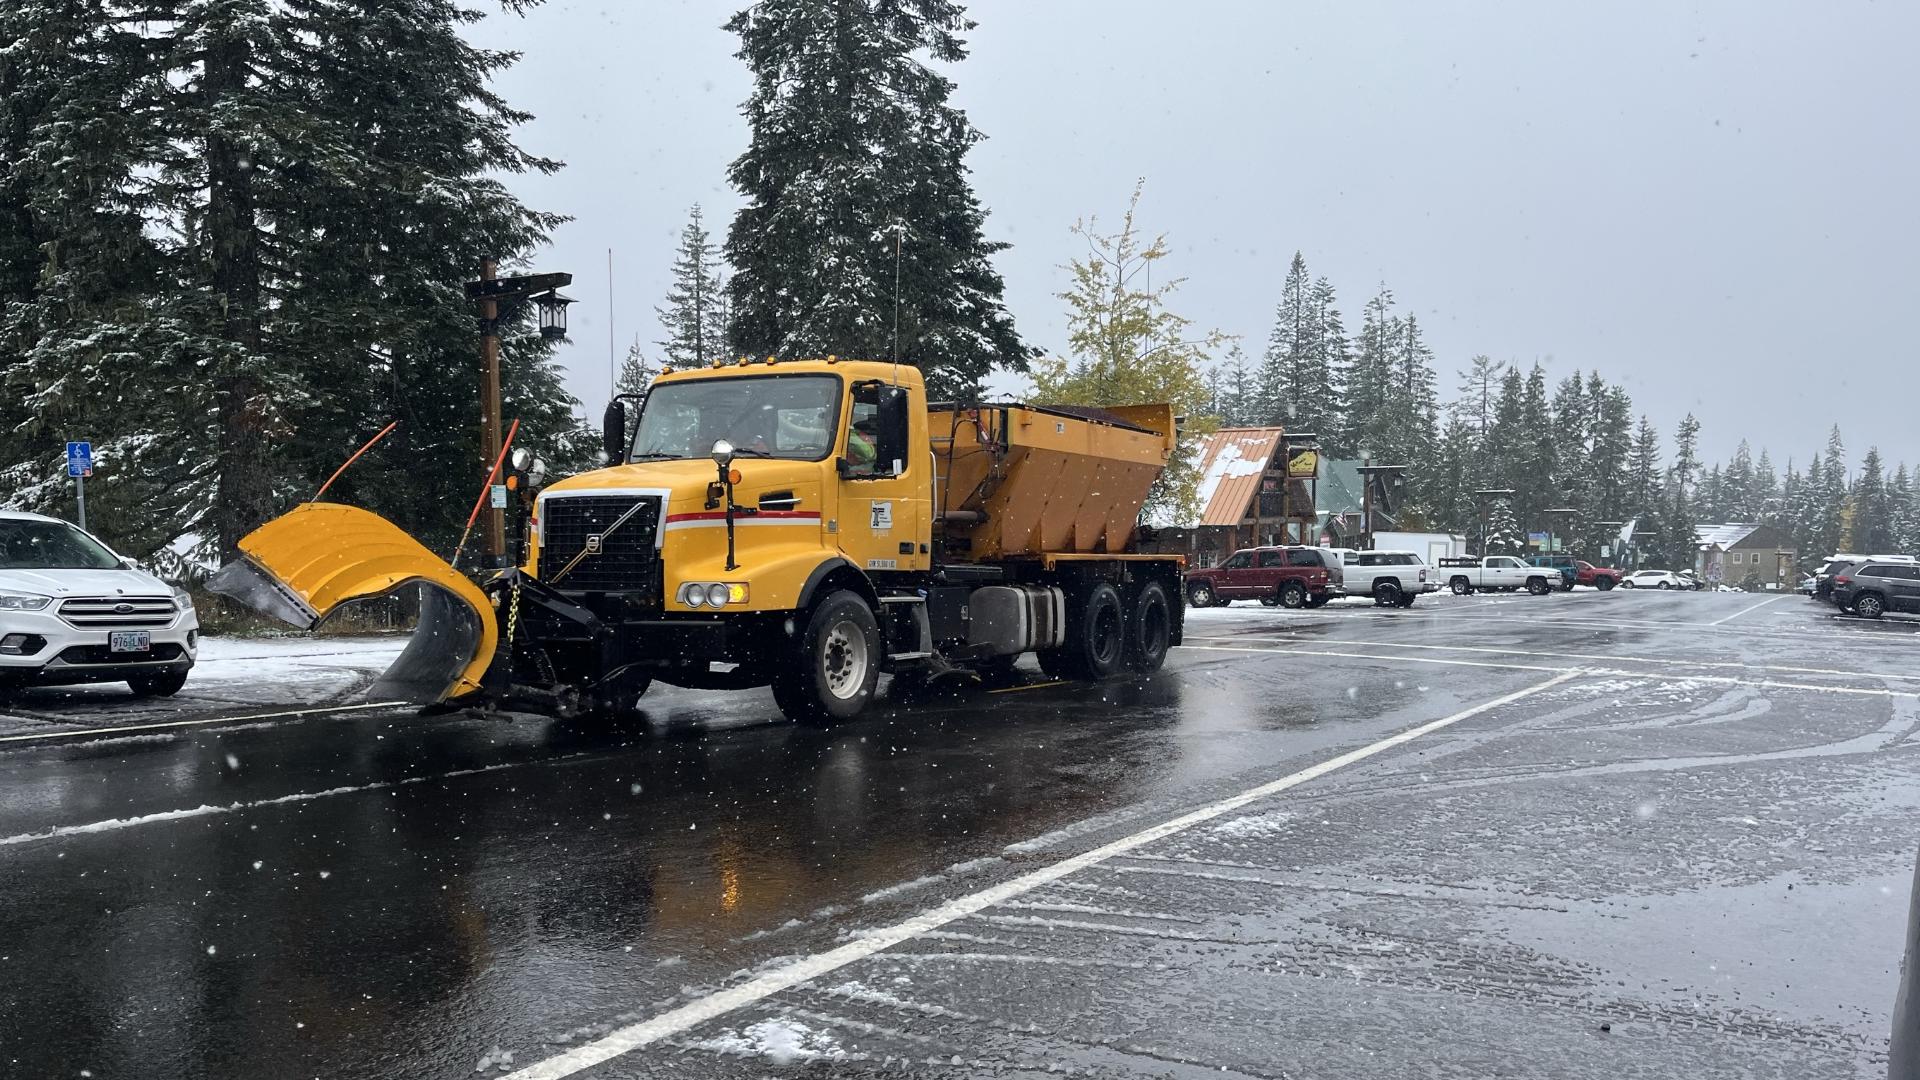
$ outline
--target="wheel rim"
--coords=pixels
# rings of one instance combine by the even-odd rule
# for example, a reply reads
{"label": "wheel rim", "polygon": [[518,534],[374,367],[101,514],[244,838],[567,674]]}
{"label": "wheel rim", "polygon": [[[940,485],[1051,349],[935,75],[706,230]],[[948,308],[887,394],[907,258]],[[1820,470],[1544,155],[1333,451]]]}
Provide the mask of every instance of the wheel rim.
{"label": "wheel rim", "polygon": [[1207,606],[1212,600],[1210,589],[1204,585],[1198,585],[1189,590],[1189,598],[1193,605],[1199,607]]}
{"label": "wheel rim", "polygon": [[1469,587],[1465,581],[1460,580],[1456,580],[1451,583],[1451,590],[1456,595],[1465,595]]}
{"label": "wheel rim", "polygon": [[1880,602],[1875,597],[1864,597],[1856,601],[1855,608],[1858,613],[1870,617],[1877,616],[1881,610]]}
{"label": "wheel rim", "polygon": [[1280,602],[1284,606],[1290,608],[1297,608],[1304,604],[1306,599],[1306,589],[1296,584],[1289,586],[1281,592]]}
{"label": "wheel rim", "polygon": [[826,691],[836,699],[848,700],[863,690],[869,663],[866,635],[850,619],[840,619],[831,624],[822,642],[820,660]]}

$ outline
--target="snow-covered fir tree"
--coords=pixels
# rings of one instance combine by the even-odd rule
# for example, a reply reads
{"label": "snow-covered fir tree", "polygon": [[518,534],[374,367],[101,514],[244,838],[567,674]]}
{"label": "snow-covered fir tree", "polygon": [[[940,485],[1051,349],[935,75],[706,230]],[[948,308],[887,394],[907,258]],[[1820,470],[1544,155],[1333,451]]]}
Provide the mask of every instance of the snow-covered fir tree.
{"label": "snow-covered fir tree", "polygon": [[749,148],[730,166],[730,178],[745,200],[730,228],[724,251],[734,272],[726,288],[732,303],[729,343],[741,353],[892,356],[923,369],[934,398],[972,397],[993,366],[1023,371],[1029,358],[1002,300],[1003,283],[991,257],[1007,246],[984,237],[985,211],[969,186],[964,155],[982,136],[950,99],[954,85],[942,72],[966,57],[962,34],[973,26],[954,0],[782,0],[751,5],[728,22],[756,84],[743,109],[750,129]]}
{"label": "snow-covered fir tree", "polygon": [[725,274],[704,224],[702,207],[692,206],[687,224],[683,227],[671,269],[672,283],[664,304],[656,309],[665,337],[658,343],[665,366],[671,370],[702,366],[728,356],[726,332]]}

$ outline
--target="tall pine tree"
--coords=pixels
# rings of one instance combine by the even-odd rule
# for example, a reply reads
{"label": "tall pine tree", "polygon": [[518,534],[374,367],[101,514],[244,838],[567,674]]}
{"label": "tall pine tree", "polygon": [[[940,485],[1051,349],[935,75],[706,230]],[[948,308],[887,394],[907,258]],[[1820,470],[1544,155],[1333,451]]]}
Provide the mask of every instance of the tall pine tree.
{"label": "tall pine tree", "polygon": [[967,56],[961,35],[973,26],[954,0],[771,0],[748,7],[728,22],[756,84],[743,109],[751,131],[748,149],[730,166],[730,178],[747,201],[732,222],[724,250],[735,272],[726,287],[732,303],[731,346],[749,354],[827,354],[897,359],[921,367],[935,397],[972,397],[993,366],[1024,371],[1029,356],[1002,301],[1003,283],[990,258],[1008,245],[984,238],[985,211],[969,187],[964,155],[982,136],[949,100],[954,85],[931,64],[953,65]]}
{"label": "tall pine tree", "polygon": [[666,336],[658,343],[666,368],[675,369],[703,366],[727,356],[724,272],[718,264],[715,248],[705,227],[702,208],[695,203],[682,230],[671,272],[673,282],[663,306],[655,308]]}

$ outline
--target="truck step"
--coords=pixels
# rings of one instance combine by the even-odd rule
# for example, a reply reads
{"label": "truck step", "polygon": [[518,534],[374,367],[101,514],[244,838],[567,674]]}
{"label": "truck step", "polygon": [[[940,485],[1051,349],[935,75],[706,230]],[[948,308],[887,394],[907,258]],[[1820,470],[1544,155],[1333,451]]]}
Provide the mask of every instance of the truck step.
{"label": "truck step", "polygon": [[879,598],[882,604],[925,604],[925,598],[917,595],[909,596],[884,596]]}
{"label": "truck step", "polygon": [[932,657],[934,653],[927,651],[915,651],[911,652],[890,653],[887,658],[891,661],[901,661],[927,659]]}

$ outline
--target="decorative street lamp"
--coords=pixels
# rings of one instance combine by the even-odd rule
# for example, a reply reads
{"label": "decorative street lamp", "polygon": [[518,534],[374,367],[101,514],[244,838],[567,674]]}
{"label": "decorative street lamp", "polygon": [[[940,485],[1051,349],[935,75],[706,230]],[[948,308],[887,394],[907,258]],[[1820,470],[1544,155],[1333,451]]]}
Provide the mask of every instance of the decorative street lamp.
{"label": "decorative street lamp", "polygon": [[[499,278],[496,260],[487,259],[482,262],[480,279],[466,284],[467,296],[478,304],[483,368],[483,456],[489,467],[501,457],[501,415],[499,341],[498,332],[500,304],[535,297],[541,338],[552,341],[566,336],[566,305],[572,302],[556,291],[572,283],[572,276],[566,272]],[[507,500],[505,485],[495,483],[484,531],[485,549],[493,566],[502,565],[505,555],[504,508]]]}
{"label": "decorative street lamp", "polygon": [[537,308],[539,331],[544,340],[557,341],[567,336],[567,306],[575,301],[551,289],[534,297]]}

